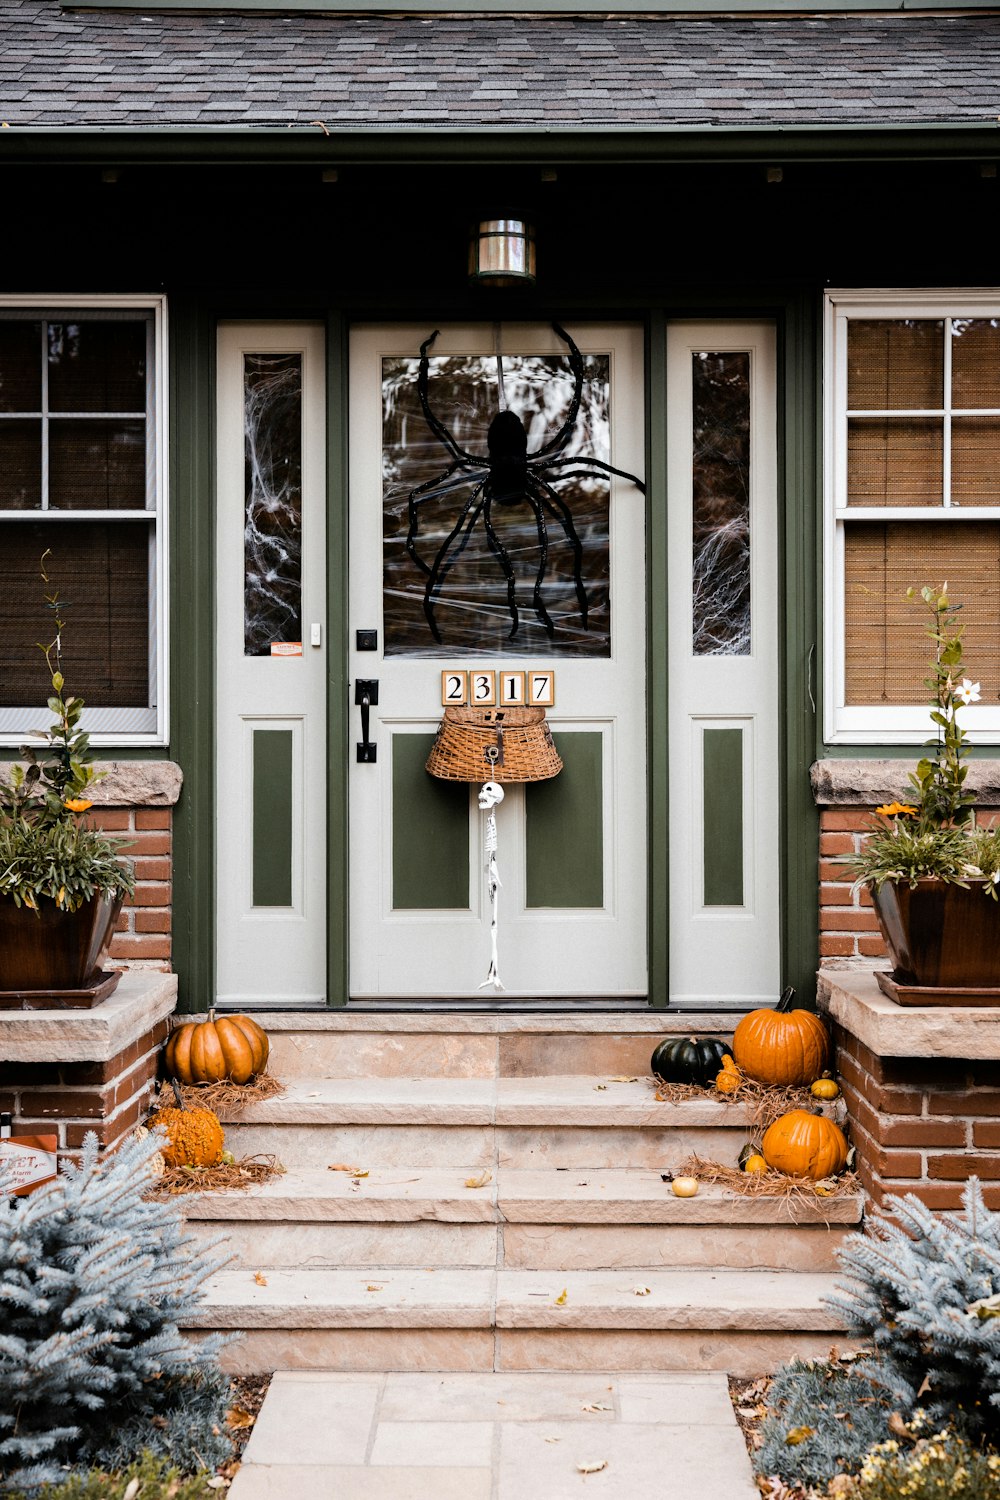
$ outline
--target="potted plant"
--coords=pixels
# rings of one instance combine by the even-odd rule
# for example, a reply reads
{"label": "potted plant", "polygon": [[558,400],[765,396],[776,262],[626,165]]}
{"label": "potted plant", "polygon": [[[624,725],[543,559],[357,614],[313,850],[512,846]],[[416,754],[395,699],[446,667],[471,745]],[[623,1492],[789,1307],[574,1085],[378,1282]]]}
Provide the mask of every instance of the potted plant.
{"label": "potted plant", "polygon": [[910,803],[894,802],[876,809],[878,816],[860,854],[850,861],[859,886],[868,887],[899,985],[943,989],[990,989],[1000,986],[1000,830],[976,828],[972,818],[973,796],[965,790],[968,747],[958,716],[960,708],[980,699],[980,685],[962,674],[962,629],[957,623],[959,606],[950,604],[946,583],[940,588],[923,587],[919,592],[932,617],[926,630],[934,643],[933,675],[925,681],[932,693],[931,716],[937,736],[927,742],[934,753],[921,759],[909,779],[914,794]]}
{"label": "potted plant", "polygon": [[[66,693],[62,665],[63,612],[57,591],[44,596],[55,621],[55,637],[42,648],[52,685],[48,705],[55,719],[47,731],[34,731],[44,743],[38,750],[23,746],[21,753],[27,766],[14,765],[8,783],[0,782],[0,995],[9,1006],[51,992],[92,990],[100,978],[124,895],[133,892],[132,871],[118,858],[119,844],[87,826],[83,816],[93,804],[86,794],[101,775],[94,770],[88,735],[79,728],[84,700]],[[41,566],[43,582],[49,584],[44,553]],[[104,993],[115,987],[108,981]]]}

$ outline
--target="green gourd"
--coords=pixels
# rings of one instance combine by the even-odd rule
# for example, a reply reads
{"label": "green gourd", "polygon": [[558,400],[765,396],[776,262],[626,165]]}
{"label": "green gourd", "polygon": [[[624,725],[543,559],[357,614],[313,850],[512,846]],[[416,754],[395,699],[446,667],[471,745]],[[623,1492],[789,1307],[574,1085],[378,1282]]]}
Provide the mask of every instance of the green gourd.
{"label": "green gourd", "polygon": [[713,1081],[722,1067],[722,1057],[731,1050],[724,1042],[716,1038],[685,1037],[681,1038],[668,1038],[658,1044],[652,1055],[650,1071],[664,1082],[705,1085]]}

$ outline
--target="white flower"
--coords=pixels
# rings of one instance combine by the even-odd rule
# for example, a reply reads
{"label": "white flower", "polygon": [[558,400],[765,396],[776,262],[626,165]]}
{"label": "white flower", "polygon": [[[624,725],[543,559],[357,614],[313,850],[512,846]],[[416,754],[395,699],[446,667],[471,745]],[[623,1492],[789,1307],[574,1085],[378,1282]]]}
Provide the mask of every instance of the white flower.
{"label": "white flower", "polygon": [[980,682],[973,683],[966,677],[954,688],[955,696],[960,698],[966,706],[981,699]]}

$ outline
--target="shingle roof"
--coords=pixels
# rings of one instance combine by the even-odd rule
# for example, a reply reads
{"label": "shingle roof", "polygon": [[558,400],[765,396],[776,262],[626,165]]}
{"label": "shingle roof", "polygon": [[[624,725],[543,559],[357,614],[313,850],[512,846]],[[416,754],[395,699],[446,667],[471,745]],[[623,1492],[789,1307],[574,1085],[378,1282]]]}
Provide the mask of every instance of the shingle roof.
{"label": "shingle roof", "polygon": [[367,15],[66,12],[56,0],[0,0],[0,118],[13,127],[271,127],[322,120],[330,127],[377,129],[407,126],[555,128],[689,126],[993,124],[1000,113],[1000,15],[851,14],[776,17]]}

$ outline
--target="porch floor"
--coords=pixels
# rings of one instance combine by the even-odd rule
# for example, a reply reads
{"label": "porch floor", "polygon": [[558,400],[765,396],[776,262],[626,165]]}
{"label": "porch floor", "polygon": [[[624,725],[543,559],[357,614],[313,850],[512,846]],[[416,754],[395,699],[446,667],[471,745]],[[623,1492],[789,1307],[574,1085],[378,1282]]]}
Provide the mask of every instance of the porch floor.
{"label": "porch floor", "polygon": [[522,1500],[529,1495],[559,1500],[586,1492],[612,1500],[634,1500],[635,1495],[656,1494],[668,1500],[695,1495],[752,1500],[757,1494],[744,1441],[736,1423],[724,1374],[669,1371],[645,1375],[589,1373],[356,1373],[284,1372],[275,1376],[230,1492],[233,1500],[278,1500],[342,1495],[353,1500]]}

